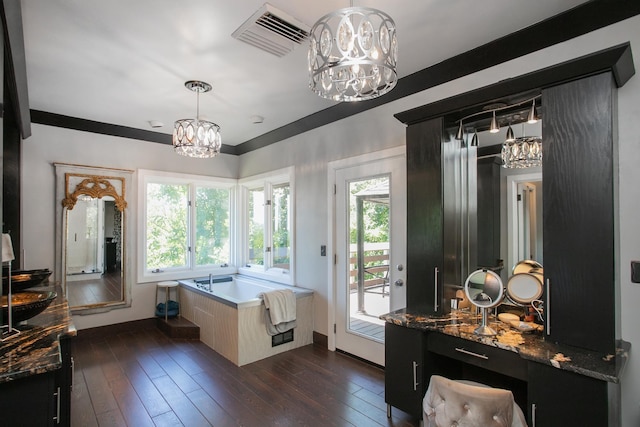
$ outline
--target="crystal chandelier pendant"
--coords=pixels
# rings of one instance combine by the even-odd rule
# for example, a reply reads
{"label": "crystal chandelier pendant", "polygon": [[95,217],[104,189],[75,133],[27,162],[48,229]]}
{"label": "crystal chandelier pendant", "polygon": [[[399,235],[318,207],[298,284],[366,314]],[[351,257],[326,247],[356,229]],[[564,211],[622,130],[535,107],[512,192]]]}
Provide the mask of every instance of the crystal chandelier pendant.
{"label": "crystal chandelier pendant", "polygon": [[212,86],[207,83],[198,81],[189,81],[184,84],[186,88],[198,94],[196,119],[182,119],[178,120],[174,123],[173,140],[174,151],[180,155],[197,158],[211,158],[216,156],[220,151],[222,145],[221,141],[220,128],[216,123],[199,119],[199,94],[210,91]]}
{"label": "crystal chandelier pendant", "polygon": [[542,166],[542,138],[534,136],[526,136],[517,138],[510,142],[506,140],[502,147],[501,154],[504,168],[525,168],[538,166]]}
{"label": "crystal chandelier pendant", "polygon": [[311,29],[308,63],[310,76],[309,85],[312,91],[322,97],[337,101],[358,101],[371,99],[382,95],[394,88],[397,83],[397,73],[396,69],[398,50],[395,23],[387,14],[376,9],[361,7],[351,7],[332,12],[321,18]]}

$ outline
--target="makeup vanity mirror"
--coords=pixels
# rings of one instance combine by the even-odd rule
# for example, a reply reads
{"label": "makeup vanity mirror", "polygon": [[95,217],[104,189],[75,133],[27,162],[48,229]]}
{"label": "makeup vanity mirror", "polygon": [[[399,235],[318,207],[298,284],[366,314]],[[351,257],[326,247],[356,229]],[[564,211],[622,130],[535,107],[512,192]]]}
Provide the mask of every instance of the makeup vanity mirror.
{"label": "makeup vanity mirror", "polygon": [[[463,241],[462,248],[468,246],[468,253],[463,256],[466,262],[462,269],[461,277],[465,277],[477,269],[486,269],[496,272],[505,284],[511,274],[511,270],[520,260],[529,259],[542,263],[542,206],[542,166],[524,168],[502,168],[501,149],[509,129],[511,134],[522,138],[528,135],[541,135],[542,131],[541,120],[534,124],[525,123],[526,110],[516,108],[497,115],[497,121],[500,127],[499,132],[489,132],[489,121],[490,115],[482,114],[476,119],[464,123],[465,138],[461,145],[466,152],[463,161],[462,170],[466,169],[466,175],[461,182],[466,182],[467,201],[466,222],[468,237],[467,246]],[[454,132],[455,127],[451,127],[448,132]]]}
{"label": "makeup vanity mirror", "polygon": [[502,302],[504,295],[504,288],[503,283],[499,275],[490,270],[481,269],[474,272],[469,275],[465,282],[464,289],[466,296],[471,303],[482,310],[482,322],[480,326],[474,330],[475,335],[492,336],[498,333],[488,326],[488,309],[492,308],[498,305]]}
{"label": "makeup vanity mirror", "polygon": [[130,266],[127,247],[128,235],[132,215],[128,214],[129,207],[126,190],[130,187],[131,171],[60,164],[55,164],[57,181],[57,222],[56,241],[58,249],[56,255],[56,278],[61,284],[73,313],[86,314],[130,306]]}

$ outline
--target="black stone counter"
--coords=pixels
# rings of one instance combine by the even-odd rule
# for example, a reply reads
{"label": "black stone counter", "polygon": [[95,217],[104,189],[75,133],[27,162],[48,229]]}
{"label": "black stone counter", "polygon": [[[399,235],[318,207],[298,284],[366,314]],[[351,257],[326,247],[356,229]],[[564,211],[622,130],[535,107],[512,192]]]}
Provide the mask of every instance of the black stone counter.
{"label": "black stone counter", "polygon": [[623,341],[619,343],[615,354],[598,354],[585,350],[557,344],[546,341],[543,336],[542,325],[535,331],[523,333],[491,316],[488,325],[498,332],[497,336],[490,337],[477,335],[473,332],[481,321],[480,316],[470,314],[464,311],[457,311],[442,317],[429,316],[418,313],[411,313],[403,309],[379,316],[386,322],[405,327],[449,335],[518,353],[524,359],[529,360],[608,382],[618,383],[627,360],[630,343]]}
{"label": "black stone counter", "polygon": [[61,368],[62,364],[59,341],[63,336],[76,336],[76,329],[72,322],[67,301],[59,285],[51,285],[39,288],[32,288],[28,290],[54,290],[58,296],[45,311],[30,319],[13,326],[22,333],[0,343],[0,383],[6,382],[33,375],[56,370]]}

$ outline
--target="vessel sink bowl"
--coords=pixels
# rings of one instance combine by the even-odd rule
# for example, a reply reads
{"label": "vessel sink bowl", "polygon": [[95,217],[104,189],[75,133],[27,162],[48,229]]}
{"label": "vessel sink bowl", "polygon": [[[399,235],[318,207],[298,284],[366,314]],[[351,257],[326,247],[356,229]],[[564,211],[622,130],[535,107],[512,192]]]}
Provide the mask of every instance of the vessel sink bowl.
{"label": "vessel sink bowl", "polygon": [[[52,272],[48,269],[39,269],[35,270],[20,270],[12,271],[11,276],[12,293],[16,293],[42,284],[47,281]],[[2,286],[2,295],[8,295],[8,269],[3,269]]]}
{"label": "vessel sink bowl", "polygon": [[[53,291],[24,291],[12,295],[12,321],[14,325],[22,321],[30,319],[39,314],[46,309],[57,296],[57,293]],[[3,295],[0,300],[2,305],[2,324],[8,324],[8,295]]]}

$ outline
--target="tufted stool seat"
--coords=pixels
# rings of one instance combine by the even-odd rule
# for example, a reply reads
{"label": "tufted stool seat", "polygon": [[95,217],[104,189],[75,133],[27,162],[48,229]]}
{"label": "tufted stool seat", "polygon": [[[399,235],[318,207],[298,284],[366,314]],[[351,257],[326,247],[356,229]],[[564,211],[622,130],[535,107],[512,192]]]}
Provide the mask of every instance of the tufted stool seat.
{"label": "tufted stool seat", "polygon": [[526,421],[524,415],[519,407],[515,402],[511,391],[502,389],[494,388],[481,384],[468,381],[455,381],[434,374],[430,380],[428,389],[423,400],[423,421],[425,427],[526,427]]}

